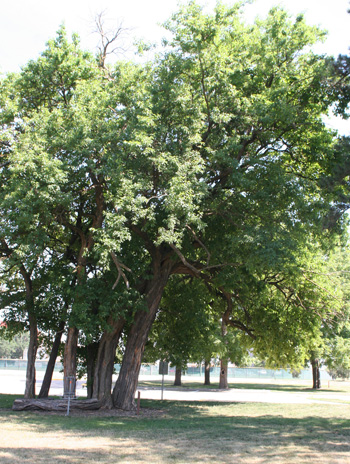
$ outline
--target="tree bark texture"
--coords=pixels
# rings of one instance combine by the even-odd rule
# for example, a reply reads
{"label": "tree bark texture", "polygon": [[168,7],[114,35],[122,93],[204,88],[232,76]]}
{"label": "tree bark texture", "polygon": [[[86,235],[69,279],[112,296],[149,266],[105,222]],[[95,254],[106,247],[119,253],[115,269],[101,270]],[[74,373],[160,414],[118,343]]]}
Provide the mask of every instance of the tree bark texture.
{"label": "tree bark texture", "polygon": [[142,310],[137,312],[130,330],[128,337],[122,364],[117,381],[113,390],[113,403],[115,407],[127,410],[131,410],[136,408],[134,398],[137,386],[142,357],[147,340],[149,331],[154,321],[162,295],[172,269],[174,263],[169,259],[165,259],[164,262],[159,254],[153,261],[153,275],[152,280],[148,280],[146,285],[145,292],[148,311]]}
{"label": "tree bark texture", "polygon": [[318,359],[312,359],[311,362],[312,367],[313,385],[313,389],[319,389],[321,388],[320,371],[320,363]]}
{"label": "tree bark texture", "polygon": [[219,389],[227,389],[228,387],[228,363],[227,359],[221,359],[220,362],[220,370],[219,385]]}
{"label": "tree bark texture", "polygon": [[[227,389],[228,387],[228,379],[227,381],[228,373],[228,359],[224,357],[222,357],[220,361],[220,368],[219,385],[219,389]],[[227,336],[227,323],[229,316],[231,312],[231,298],[227,298],[227,301],[228,307],[225,313],[223,314],[222,319],[221,331],[223,340],[225,344],[225,339]]]}
{"label": "tree bark texture", "polygon": [[96,362],[98,351],[98,347],[99,343],[90,343],[85,347],[86,353],[87,378],[87,398],[90,399],[93,397],[93,384],[94,374],[96,366]]}
{"label": "tree bark texture", "polygon": [[112,380],[116,350],[125,322],[126,321],[122,318],[116,321],[111,318],[109,320],[109,329],[104,332],[101,338],[97,355],[94,375],[93,388],[93,398],[97,399],[101,402],[102,406],[109,409],[113,407],[112,392],[111,394],[112,386]]}
{"label": "tree bark texture", "polygon": [[38,346],[38,335],[37,324],[35,316],[29,313],[30,334],[30,338],[28,350],[25,391],[24,398],[28,399],[35,398],[35,394],[36,374],[35,364]]}
{"label": "tree bark texture", "polygon": [[75,397],[76,387],[76,375],[77,359],[76,361],[78,338],[78,329],[74,327],[70,327],[68,330],[64,353],[64,398],[68,398],[68,396]]}
{"label": "tree bark texture", "polygon": [[48,398],[50,388],[53,374],[55,365],[57,358],[61,342],[62,335],[64,330],[65,323],[63,320],[60,324],[59,329],[56,334],[52,347],[47,367],[45,373],[42,385],[39,393],[38,398]]}
{"label": "tree bark texture", "polygon": [[31,275],[25,268],[23,264],[20,267],[20,272],[24,280],[26,297],[26,308],[29,322],[30,336],[27,359],[26,382],[24,396],[25,399],[35,398],[36,371],[35,364],[38,346],[38,335],[37,322],[35,312],[35,306],[31,276]]}
{"label": "tree bark texture", "polygon": [[210,385],[210,361],[205,361],[205,376],[204,385]]}
{"label": "tree bark texture", "polygon": [[[34,399],[16,399],[13,404],[12,409],[16,411],[31,410],[58,411],[67,411],[67,399],[56,400],[46,399],[40,399],[42,400]],[[99,409],[101,405],[99,401],[94,399],[90,400],[77,400],[73,399],[70,403],[70,410],[95,410]]]}
{"label": "tree bark texture", "polygon": [[175,377],[174,386],[181,386],[182,384],[182,368],[177,366],[176,365],[175,373]]}

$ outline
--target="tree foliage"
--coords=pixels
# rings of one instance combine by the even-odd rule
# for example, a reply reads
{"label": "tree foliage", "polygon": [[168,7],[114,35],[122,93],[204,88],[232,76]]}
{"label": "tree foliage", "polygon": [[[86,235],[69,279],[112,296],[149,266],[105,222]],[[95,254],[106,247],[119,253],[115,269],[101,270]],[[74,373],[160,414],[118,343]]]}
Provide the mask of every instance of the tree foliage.
{"label": "tree foliage", "polygon": [[[241,19],[240,4],[229,7],[220,4],[208,15],[194,2],[187,3],[164,26],[172,34],[161,53],[145,64],[119,62],[112,67],[81,49],[77,35],[68,40],[63,26],[36,61],[29,62],[18,75],[9,75],[1,82],[0,199],[1,305],[8,321],[30,327],[33,351],[38,329],[50,339],[66,323],[65,376],[75,375],[78,344],[85,346],[96,395],[110,403],[110,385],[113,359],[122,330],[126,338],[122,368],[113,393],[114,406],[131,408],[144,347],[154,321],[153,341],[177,364],[197,355],[205,333],[211,333],[212,311],[236,332],[231,344],[240,350],[252,348],[274,365],[299,365],[305,359],[337,297],[320,270],[337,233],[341,234],[346,224],[342,217],[349,199],[347,139],[338,140],[322,121],[334,102],[344,113],[347,103],[346,91],[334,92],[334,70],[324,58],[311,52],[310,47],[325,36],[322,30],[307,25],[301,15],[293,19],[282,8],[273,8],[266,17],[249,26]],[[178,275],[189,276],[193,284],[186,284]]]}
{"label": "tree foliage", "polygon": [[28,334],[24,332],[11,336],[11,335],[6,333],[6,329],[2,328],[0,331],[0,358],[17,359],[23,359],[23,354],[28,345],[29,339]]}

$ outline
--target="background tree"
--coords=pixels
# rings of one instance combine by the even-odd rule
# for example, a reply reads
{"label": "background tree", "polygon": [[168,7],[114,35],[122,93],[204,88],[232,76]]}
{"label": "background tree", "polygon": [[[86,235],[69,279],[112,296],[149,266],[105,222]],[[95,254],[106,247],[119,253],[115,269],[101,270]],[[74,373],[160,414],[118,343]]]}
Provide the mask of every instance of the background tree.
{"label": "background tree", "polygon": [[19,359],[23,359],[23,355],[28,346],[29,339],[28,334],[24,332],[20,333],[16,333],[15,335],[6,333],[7,332],[6,328],[1,328],[0,333],[0,358]]}
{"label": "background tree", "polygon": [[333,288],[338,288],[340,291],[341,303],[341,311],[334,311],[333,317],[329,318],[325,320],[322,328],[321,359],[323,364],[327,366],[328,371],[333,378],[337,376],[344,377],[349,376],[350,363],[350,343],[349,320],[350,314],[349,309],[349,285],[350,281],[349,250],[348,244],[345,245],[341,244],[327,257],[327,265],[325,271],[328,277],[332,282]]}
{"label": "background tree", "polygon": [[175,385],[181,385],[181,373],[186,370],[188,362],[201,362],[205,359],[211,359],[214,354],[214,346],[213,342],[214,332],[217,327],[217,323],[214,319],[208,300],[210,295],[201,281],[176,276],[172,276],[168,283],[162,300],[160,309],[152,328],[146,348],[145,357],[153,361],[164,360],[176,367]]}

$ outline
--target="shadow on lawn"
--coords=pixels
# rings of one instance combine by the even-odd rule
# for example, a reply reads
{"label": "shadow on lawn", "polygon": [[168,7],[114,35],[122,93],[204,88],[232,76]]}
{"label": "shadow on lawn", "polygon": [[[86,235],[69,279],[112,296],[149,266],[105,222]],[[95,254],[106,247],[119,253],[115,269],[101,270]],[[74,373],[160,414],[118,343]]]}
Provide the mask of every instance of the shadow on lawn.
{"label": "shadow on lawn", "polygon": [[178,429],[182,430],[196,428],[203,431],[207,429],[226,430],[227,427],[244,429],[248,427],[251,432],[257,428],[259,434],[266,429],[275,429],[274,433],[284,433],[286,427],[293,427],[297,430],[319,430],[323,433],[332,432],[337,433],[338,428],[344,434],[350,436],[350,419],[339,418],[334,415],[330,417],[323,417],[319,415],[303,417],[292,417],[284,416],[286,406],[272,409],[270,404],[259,405],[258,409],[254,403],[178,401],[141,400],[141,410],[149,409],[161,412],[155,416],[118,415],[117,411],[115,415],[102,415],[97,411],[96,416],[92,410],[88,415],[78,414],[73,410],[68,418],[64,413],[36,411],[14,411],[10,409],[14,400],[18,395],[0,395],[0,418],[11,417],[17,422],[35,426],[43,433],[52,430],[52,426],[57,429],[76,430],[98,432],[97,430],[112,429],[116,426],[124,425],[125,430],[159,430],[160,434],[168,430]]}
{"label": "shadow on lawn", "polygon": [[[160,408],[164,411],[164,415],[154,418],[102,417],[69,417],[30,413],[0,412],[0,419],[12,421],[19,426],[35,430],[44,438],[47,433],[55,432],[72,435],[77,438],[77,450],[65,449],[64,443],[59,447],[50,449],[51,460],[58,464],[80,462],[79,437],[99,437],[110,438],[112,450],[84,449],[85,462],[102,462],[106,464],[122,462],[137,462],[161,455],[161,462],[202,462],[203,456],[212,463],[233,462],[233,453],[237,454],[234,462],[246,462],[247,456],[259,457],[259,463],[270,463],[283,456],[290,448],[297,447],[296,453],[308,453],[311,458],[321,453],[330,457],[334,454],[335,462],[342,462],[341,457],[350,453],[350,420],[344,419],[311,416],[299,418],[282,416],[283,411],[274,415],[268,413],[268,409],[262,409],[259,415],[249,415],[249,405],[246,403],[247,415],[243,413],[242,405],[229,403],[163,402],[144,400],[141,407]],[[3,449],[4,455],[0,461],[4,464],[33,462],[24,460],[11,460],[14,449]],[[15,456],[21,457],[22,453],[35,455],[36,449],[21,449],[20,438]],[[134,445],[127,447],[120,447],[127,439]],[[298,460],[289,461],[287,455],[284,462],[296,462]],[[137,449],[141,450],[142,456],[137,455]],[[35,463],[45,462],[39,459]]]}

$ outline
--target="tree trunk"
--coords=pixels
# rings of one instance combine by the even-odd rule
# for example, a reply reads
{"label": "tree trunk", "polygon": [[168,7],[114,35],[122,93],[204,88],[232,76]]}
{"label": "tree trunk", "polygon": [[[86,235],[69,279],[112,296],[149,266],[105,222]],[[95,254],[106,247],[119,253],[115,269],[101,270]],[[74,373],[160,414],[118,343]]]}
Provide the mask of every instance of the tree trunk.
{"label": "tree trunk", "polygon": [[228,387],[228,363],[227,359],[221,359],[220,362],[220,372],[219,385],[219,389],[227,389]]}
{"label": "tree trunk", "polygon": [[97,343],[89,343],[85,348],[86,354],[87,376],[87,398],[90,399],[93,397],[93,388],[94,372],[96,367],[96,363],[99,346],[99,344]]}
{"label": "tree trunk", "polygon": [[[103,181],[91,171],[89,171],[90,179],[94,186],[95,198],[95,205],[91,227],[89,226],[85,232],[76,225],[74,228],[80,239],[80,249],[77,257],[76,270],[76,277],[72,282],[73,286],[77,281],[77,289],[75,297],[75,301],[78,307],[80,300],[84,300],[84,294],[78,290],[85,281],[86,267],[88,262],[87,255],[93,248],[94,244],[93,230],[99,229],[102,225],[103,221],[103,214],[105,205],[103,191]],[[77,359],[77,353],[79,329],[76,327],[69,327],[65,346],[64,357],[64,398],[70,396],[74,398],[76,393]],[[71,228],[67,220],[64,224]],[[71,317],[75,315],[72,312]]]}
{"label": "tree trunk", "polygon": [[[228,370],[228,359],[224,357],[222,357],[220,361],[220,370],[219,385],[219,389],[227,389],[228,387],[228,382],[227,378]],[[227,299],[228,308],[225,312],[222,317],[221,331],[224,344],[228,342],[224,339],[227,337],[227,322],[231,311],[231,300]]]}
{"label": "tree trunk", "polygon": [[136,314],[128,336],[124,357],[117,381],[113,390],[113,403],[115,407],[127,410],[131,410],[136,408],[134,398],[137,386],[142,357],[147,340],[149,331],[154,321],[162,295],[173,266],[172,260],[168,259],[163,260],[157,249],[156,255],[153,259],[153,275],[152,279],[147,281],[144,293],[146,296],[148,311],[140,310]]}
{"label": "tree trunk", "polygon": [[60,325],[55,337],[52,347],[47,367],[45,373],[42,385],[39,393],[38,398],[48,398],[50,388],[53,374],[55,365],[57,358],[61,342],[62,335],[65,326],[65,322],[61,321]]}
{"label": "tree trunk", "polygon": [[155,315],[149,312],[143,311],[136,314],[131,330],[129,334],[123,360],[117,381],[113,390],[113,403],[115,407],[127,410],[135,409],[134,396],[137,387],[139,371],[140,369],[142,356],[149,330],[153,322]]}
{"label": "tree trunk", "polygon": [[30,399],[35,398],[36,370],[35,367],[36,356],[38,347],[38,334],[36,318],[35,316],[29,313],[28,315],[30,327],[30,338],[28,350],[25,391],[24,396],[25,399]]}
{"label": "tree trunk", "polygon": [[318,359],[312,359],[311,362],[312,367],[313,385],[313,389],[319,389],[321,388],[320,371],[320,363]]}
{"label": "tree trunk", "polygon": [[204,385],[210,385],[210,361],[205,361],[205,376]]}
{"label": "tree trunk", "polygon": [[29,322],[30,336],[27,359],[26,382],[24,396],[27,399],[35,398],[35,393],[36,375],[35,364],[38,345],[38,335],[37,322],[35,312],[35,306],[31,276],[31,274],[27,272],[23,264],[20,267],[20,272],[25,282],[26,302],[26,308]]}
{"label": "tree trunk", "polygon": [[177,366],[176,365],[175,373],[175,377],[174,386],[181,386],[182,384],[182,379],[181,381],[182,373],[182,368]]}
{"label": "tree trunk", "polygon": [[111,391],[112,387],[112,378],[113,374],[116,350],[125,322],[126,321],[122,318],[116,321],[111,318],[109,320],[109,329],[104,332],[101,338],[97,355],[93,385],[93,398],[98,399],[101,403],[103,407],[109,409],[113,407],[112,395]]}
{"label": "tree trunk", "polygon": [[65,346],[64,355],[64,398],[75,397],[76,387],[76,371],[77,359],[76,361],[78,338],[78,329],[74,327],[70,327],[68,330],[67,338]]}

